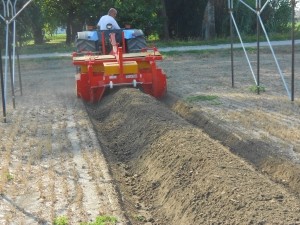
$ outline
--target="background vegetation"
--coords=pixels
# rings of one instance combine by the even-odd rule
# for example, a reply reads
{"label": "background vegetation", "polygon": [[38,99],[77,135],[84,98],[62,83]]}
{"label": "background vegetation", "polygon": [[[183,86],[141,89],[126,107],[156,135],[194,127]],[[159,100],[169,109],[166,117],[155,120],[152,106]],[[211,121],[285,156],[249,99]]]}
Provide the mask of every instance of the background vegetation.
{"label": "background vegetation", "polygon": [[[157,40],[206,40],[223,39],[228,37],[230,29],[228,8],[227,0],[191,0],[187,1],[183,0],[114,0],[90,0],[86,1],[80,0],[34,0],[20,15],[17,19],[18,41],[19,45],[26,45],[28,40],[34,40],[34,44],[40,44],[44,42],[55,33],[58,27],[62,27],[66,29],[65,43],[68,45],[72,44],[78,31],[86,30],[87,25],[95,26],[99,20],[100,16],[105,15],[110,7],[115,7],[118,11],[118,15],[117,19],[121,27],[129,23],[134,28],[138,28],[143,30],[147,36]],[[268,4],[261,15],[265,23],[267,30],[272,34],[282,34],[289,35],[292,11],[291,0],[276,0]],[[250,36],[255,36],[256,32],[256,14],[251,11],[243,4],[239,0],[234,0],[234,14],[241,33]],[[5,25],[4,21],[0,20],[1,36],[2,43],[4,38]],[[242,0],[255,9],[255,0]],[[28,0],[22,0],[17,2],[17,9],[21,8]],[[3,4],[0,4],[0,13],[3,14]],[[268,0],[262,0],[262,5]]]}

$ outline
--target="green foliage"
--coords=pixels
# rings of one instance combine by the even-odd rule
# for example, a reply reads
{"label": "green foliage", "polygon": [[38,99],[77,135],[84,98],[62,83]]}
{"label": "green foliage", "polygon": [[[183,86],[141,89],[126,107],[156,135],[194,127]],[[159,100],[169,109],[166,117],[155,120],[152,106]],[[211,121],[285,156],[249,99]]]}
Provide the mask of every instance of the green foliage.
{"label": "green foliage", "polygon": [[[183,40],[189,42],[193,39],[202,39],[202,21],[204,17],[204,11],[207,4],[208,0],[192,0],[188,1],[182,0],[129,0],[125,1],[119,0],[92,0],[88,1],[74,0],[65,1],[59,0],[35,0],[27,6],[17,18],[18,42],[24,44],[33,39],[41,44],[43,35],[53,35],[56,28],[62,26],[67,28],[66,42],[69,44],[73,42],[78,31],[85,30],[85,24],[90,25],[96,25],[101,15],[107,14],[109,8],[113,7],[117,8],[118,12],[117,20],[121,27],[126,23],[130,23],[133,28],[142,29],[149,39],[155,41],[159,40],[167,30],[170,34],[172,39]],[[261,15],[263,21],[269,34],[285,34],[285,38],[290,33],[291,25],[291,5],[290,0],[282,0],[278,1],[270,1],[264,9]],[[250,10],[240,1],[234,1],[234,15],[237,23],[244,40],[249,36],[255,36],[256,32],[256,14]],[[229,16],[227,6],[227,1],[214,1],[215,11],[215,18],[216,32],[219,37],[228,37],[229,33]],[[0,45],[4,40],[5,23],[0,23]],[[255,0],[244,0],[243,1],[255,9]],[[17,9],[19,9],[24,5],[24,1],[17,1]],[[296,37],[300,37],[299,26],[296,26]],[[163,25],[167,20],[168,26],[165,31]],[[267,0],[262,0],[263,6]],[[166,12],[164,10],[163,3],[165,3]],[[0,3],[0,13],[2,12]],[[163,17],[165,12],[167,17]]]}
{"label": "green foliage", "polygon": [[254,85],[255,86],[250,86],[249,89],[251,92],[256,92],[260,91],[261,92],[265,92],[265,87],[264,86],[260,86]]}
{"label": "green foliage", "polygon": [[69,223],[68,222],[68,218],[65,216],[61,216],[56,218],[55,218],[53,222],[54,225],[68,225]]}
{"label": "green foliage", "polygon": [[290,2],[290,0],[283,0],[279,1],[272,1],[271,4],[272,9],[270,13],[270,18],[267,23],[267,26],[271,32],[289,32],[291,28],[289,24],[291,20],[292,8]]}
{"label": "green foliage", "polygon": [[[264,22],[267,32],[270,33],[286,32],[290,30],[289,24],[291,20],[291,15],[292,9],[289,0],[281,0],[279,1],[272,1],[266,6],[261,14],[261,17]],[[250,35],[256,33],[257,21],[257,15],[242,3],[239,0],[234,6],[234,15],[239,29],[242,34]],[[245,3],[253,9],[255,9],[256,5],[256,1],[250,0],[244,0]],[[266,0],[261,0],[262,6],[266,3]]]}
{"label": "green foliage", "polygon": [[204,14],[205,8],[208,0],[193,1],[177,0],[173,1],[166,1],[166,6],[169,25],[169,29],[171,37],[174,38],[186,39],[188,37],[202,37],[202,21]]}
{"label": "green foliage", "polygon": [[136,220],[143,222],[147,221],[146,220],[145,216],[139,215],[138,215],[134,218],[136,218]]}
{"label": "green foliage", "polygon": [[146,0],[132,0],[122,1],[118,0],[115,2],[115,6],[118,10],[118,15],[117,19],[120,26],[123,27],[126,23],[131,25],[132,28],[142,29],[146,35],[146,36],[157,33],[160,33],[162,26],[161,27],[162,21],[160,16],[159,18],[161,7],[160,0],[154,0],[150,1]]}
{"label": "green foliage", "polygon": [[115,225],[117,222],[117,218],[110,216],[102,215],[104,216],[97,216],[95,222],[85,222],[79,224],[81,225]]}
{"label": "green foliage", "polygon": [[12,181],[14,178],[12,174],[8,173],[7,172],[6,177],[8,181]]}

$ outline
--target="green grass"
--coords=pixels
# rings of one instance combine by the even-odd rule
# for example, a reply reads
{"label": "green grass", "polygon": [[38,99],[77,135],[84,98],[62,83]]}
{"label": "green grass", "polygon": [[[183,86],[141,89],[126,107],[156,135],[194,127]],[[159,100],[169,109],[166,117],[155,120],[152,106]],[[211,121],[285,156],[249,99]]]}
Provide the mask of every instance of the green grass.
{"label": "green grass", "polygon": [[[93,222],[81,222],[80,225],[115,225],[117,222],[117,218],[116,218],[112,216],[102,215],[104,216],[97,216],[95,221]],[[68,219],[66,216],[60,216],[56,218],[55,218],[53,222],[53,225],[67,225],[69,224]]]}
{"label": "green grass", "polygon": [[55,218],[53,222],[54,225],[68,225],[69,223],[68,222],[68,218],[65,216],[61,216],[56,218]]}
{"label": "green grass", "polygon": [[[5,176],[7,180],[8,181],[12,181],[14,178],[14,176],[8,172],[4,173],[3,176]],[[0,178],[1,180],[1,175]]]}
{"label": "green grass", "polygon": [[20,48],[20,54],[33,54],[52,53],[60,53],[71,52],[75,51],[75,49],[74,45],[69,46],[65,44],[65,40],[60,42],[56,40],[57,41],[52,42],[52,40],[50,41],[40,45],[29,44]]}
{"label": "green grass", "polygon": [[250,86],[249,89],[250,91],[255,93],[259,91],[261,92],[265,92],[266,90],[264,86],[260,86],[254,85],[252,86]]}
{"label": "green grass", "polygon": [[[20,48],[20,54],[29,54],[50,53],[55,53],[53,52],[59,53],[72,52],[76,50],[73,42],[70,46],[65,44],[66,34],[57,34],[59,35],[46,36],[46,40],[43,44],[37,45],[34,44],[33,41],[28,41],[25,45]],[[150,46],[155,46],[158,48],[166,47],[189,46],[210,45],[225,44],[229,44],[231,41],[229,37],[226,38],[219,38],[208,41],[201,40],[200,38],[190,38],[186,40],[174,39],[167,41],[159,40],[155,39],[155,40],[151,39],[146,42]],[[290,34],[270,34],[270,40],[279,40],[290,39]],[[243,36],[243,42],[256,42],[256,34],[251,36]],[[198,54],[200,51],[191,50],[187,53],[194,53]],[[238,43],[240,42],[238,38],[234,36],[234,43]],[[259,41],[266,41],[266,40],[263,34]],[[299,32],[296,33],[296,38],[300,38]]]}
{"label": "green grass", "polygon": [[141,222],[145,222],[146,220],[145,216],[139,215],[138,214],[135,218],[136,220]]}
{"label": "green grass", "polygon": [[8,181],[12,181],[14,178],[12,174],[8,173],[7,172],[6,177]]}
{"label": "green grass", "polygon": [[33,40],[27,42],[19,49],[20,54],[33,54],[52,53],[60,53],[71,52],[75,51],[75,49],[74,44],[70,45],[70,46],[66,44],[66,35],[64,34],[56,34],[58,35],[46,36],[45,38],[45,42],[42,44],[37,44],[39,45],[34,44]]}
{"label": "green grass", "polygon": [[104,216],[97,216],[95,222],[85,222],[79,224],[81,225],[115,225],[117,222],[117,218],[110,216],[102,215]]}
{"label": "green grass", "polygon": [[[218,38],[211,40],[206,41],[199,38],[190,38],[186,40],[174,39],[166,41],[152,40],[154,41],[148,41],[148,43],[152,44],[158,47],[166,47],[187,46],[208,45],[228,44],[231,43],[231,38],[229,37],[225,37],[221,38]],[[270,40],[278,41],[281,40],[287,40],[291,39],[291,33],[289,32],[281,34],[277,33],[269,33],[268,35]],[[256,34],[252,35],[245,35],[241,34],[244,43],[251,42],[256,42],[257,38]],[[260,41],[267,41],[266,36],[262,33],[261,32]],[[239,38],[235,35],[234,34],[233,42],[236,43],[240,43],[240,42]],[[295,34],[295,38],[298,39],[300,38],[300,31],[296,31]]]}

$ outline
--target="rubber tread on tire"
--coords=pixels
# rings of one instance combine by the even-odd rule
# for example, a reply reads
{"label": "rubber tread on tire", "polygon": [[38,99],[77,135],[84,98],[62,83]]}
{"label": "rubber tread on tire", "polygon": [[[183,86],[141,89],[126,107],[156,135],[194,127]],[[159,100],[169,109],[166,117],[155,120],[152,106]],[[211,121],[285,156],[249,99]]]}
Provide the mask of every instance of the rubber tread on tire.
{"label": "rubber tread on tire", "polygon": [[146,41],[144,36],[139,36],[135,38],[129,39],[126,41],[127,51],[129,53],[140,52],[141,50],[142,49],[147,47]]}
{"label": "rubber tread on tire", "polygon": [[83,39],[77,39],[76,42],[76,46],[77,52],[87,51],[96,52],[97,48],[96,50],[96,43],[97,42]]}

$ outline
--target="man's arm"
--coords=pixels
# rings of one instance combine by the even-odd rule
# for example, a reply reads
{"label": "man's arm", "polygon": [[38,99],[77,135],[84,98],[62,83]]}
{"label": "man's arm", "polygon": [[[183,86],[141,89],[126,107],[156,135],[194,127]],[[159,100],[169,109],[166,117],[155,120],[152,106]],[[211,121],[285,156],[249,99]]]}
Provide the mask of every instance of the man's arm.
{"label": "man's arm", "polygon": [[112,24],[113,28],[116,29],[121,29],[119,25],[118,24],[115,19],[113,19]]}

